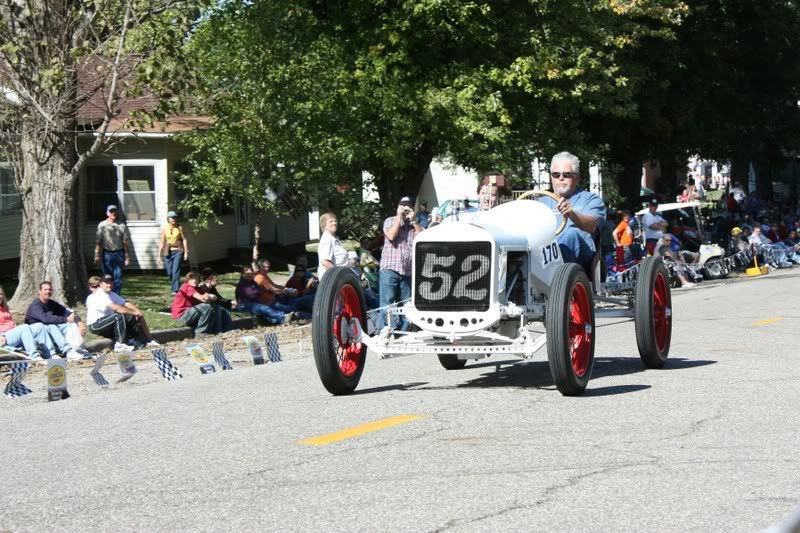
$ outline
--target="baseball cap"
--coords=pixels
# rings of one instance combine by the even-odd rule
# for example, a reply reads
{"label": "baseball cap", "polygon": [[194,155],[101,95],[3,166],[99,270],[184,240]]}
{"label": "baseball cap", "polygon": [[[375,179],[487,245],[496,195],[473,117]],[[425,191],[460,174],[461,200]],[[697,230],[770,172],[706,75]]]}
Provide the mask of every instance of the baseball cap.
{"label": "baseball cap", "polygon": [[166,216],[168,217],[166,218],[177,218],[177,213],[174,211],[169,211]]}
{"label": "baseball cap", "polygon": [[659,205],[659,203],[657,199],[655,198],[653,198],[649,200],[649,205]]}
{"label": "baseball cap", "polygon": [[738,227],[735,227],[731,229],[731,235],[734,236],[740,235],[742,233],[742,229]]}
{"label": "baseball cap", "polygon": [[399,204],[400,205],[405,205],[411,207],[413,204],[409,196],[405,196],[400,199]]}
{"label": "baseball cap", "polygon": [[113,283],[113,276],[109,274],[105,274],[107,275],[103,275],[100,279],[101,282],[104,282]]}
{"label": "baseball cap", "polygon": [[118,208],[116,205],[112,204],[107,206],[106,213],[110,213],[109,212],[118,210]]}

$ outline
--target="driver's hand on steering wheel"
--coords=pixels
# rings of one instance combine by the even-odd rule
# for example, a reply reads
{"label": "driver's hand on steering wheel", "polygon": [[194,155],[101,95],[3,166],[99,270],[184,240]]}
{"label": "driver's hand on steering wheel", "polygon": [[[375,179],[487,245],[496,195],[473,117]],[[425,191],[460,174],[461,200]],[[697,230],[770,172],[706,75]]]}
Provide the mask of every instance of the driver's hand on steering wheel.
{"label": "driver's hand on steering wheel", "polygon": [[573,211],[572,206],[568,199],[564,198],[565,197],[560,197],[556,206],[558,210],[564,218],[569,219]]}

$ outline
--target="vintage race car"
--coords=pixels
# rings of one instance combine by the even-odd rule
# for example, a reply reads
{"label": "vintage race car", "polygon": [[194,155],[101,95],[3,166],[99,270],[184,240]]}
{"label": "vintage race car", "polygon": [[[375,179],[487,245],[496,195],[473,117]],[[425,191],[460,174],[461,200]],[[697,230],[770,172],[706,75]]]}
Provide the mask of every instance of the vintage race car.
{"label": "vintage race car", "polygon": [[[535,197],[556,195],[545,191],[530,191],[516,200],[480,213],[469,222],[447,221],[418,235],[414,243],[411,300],[367,313],[360,283],[352,269],[341,266],[327,271],[318,288],[313,311],[312,330],[314,358],[321,381],[328,391],[337,395],[353,393],[362,374],[368,349],[381,358],[415,354],[435,354],[444,368],[451,370],[463,368],[468,361],[498,354],[530,358],[546,344],[550,370],[556,386],[563,395],[581,395],[591,377],[594,359],[596,317],[626,317],[634,319],[638,350],[646,368],[663,367],[669,352],[672,324],[671,296],[667,271],[659,258],[647,258],[613,284],[602,281],[598,253],[590,274],[577,264],[563,262],[556,238],[568,221]],[[367,331],[370,314],[384,313],[386,326],[370,336]],[[401,314],[414,326],[410,332],[395,331],[393,324]],[[543,321],[546,333],[537,335],[532,329]]]}

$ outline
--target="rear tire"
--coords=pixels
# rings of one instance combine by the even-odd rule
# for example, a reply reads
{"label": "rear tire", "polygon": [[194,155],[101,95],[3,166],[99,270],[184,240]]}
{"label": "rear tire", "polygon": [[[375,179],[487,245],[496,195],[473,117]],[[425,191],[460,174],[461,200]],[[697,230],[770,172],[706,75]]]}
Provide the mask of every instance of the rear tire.
{"label": "rear tire", "polygon": [[336,267],[327,271],[319,285],[314,303],[312,321],[312,342],[315,362],[320,379],[327,390],[334,395],[344,395],[352,393],[356,389],[364,368],[367,348],[362,342],[351,342],[353,338],[355,321],[359,321],[362,331],[366,330],[366,308],[360,282],[351,269],[346,267]]}
{"label": "rear tire", "polygon": [[448,354],[437,354],[441,366],[447,370],[457,370],[462,369],[466,366],[467,360],[459,359],[456,355]]}
{"label": "rear tire", "polygon": [[595,323],[592,290],[583,268],[575,263],[567,263],[559,267],[552,281],[546,307],[545,321],[549,367],[554,381],[559,391],[566,396],[578,395],[584,392],[592,373],[594,357],[594,339]]}
{"label": "rear tire", "polygon": [[635,328],[637,344],[641,358],[646,368],[660,368],[664,366],[668,356],[671,340],[672,318],[671,295],[669,284],[669,273],[660,258],[651,257],[644,260],[641,264],[636,282],[635,293]]}

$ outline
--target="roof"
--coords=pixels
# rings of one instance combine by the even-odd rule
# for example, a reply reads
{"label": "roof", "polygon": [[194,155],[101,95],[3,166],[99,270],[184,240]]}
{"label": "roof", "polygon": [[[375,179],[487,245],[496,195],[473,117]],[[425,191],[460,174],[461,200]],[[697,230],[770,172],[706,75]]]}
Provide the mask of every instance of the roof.
{"label": "roof", "polygon": [[[657,212],[662,212],[682,209],[691,208],[700,208],[703,204],[699,201],[692,201],[690,202],[681,202],[673,203],[659,204]],[[639,216],[644,214],[648,212],[649,208],[645,208],[636,212],[636,215]]]}
{"label": "roof", "polygon": [[[133,57],[119,66],[119,75],[117,81],[117,92],[119,96],[114,109],[116,113],[108,127],[108,133],[136,132],[141,133],[180,133],[207,127],[213,123],[213,118],[206,116],[178,115],[172,116],[162,123],[156,123],[146,128],[136,127],[131,123],[131,113],[138,111],[155,111],[161,98],[145,87],[137,97],[125,93],[133,87],[133,80],[138,63]],[[108,92],[112,70],[108,62],[98,58],[90,58],[79,67],[78,77],[79,91],[85,99],[77,113],[78,123],[89,132],[98,128],[105,115]]]}

